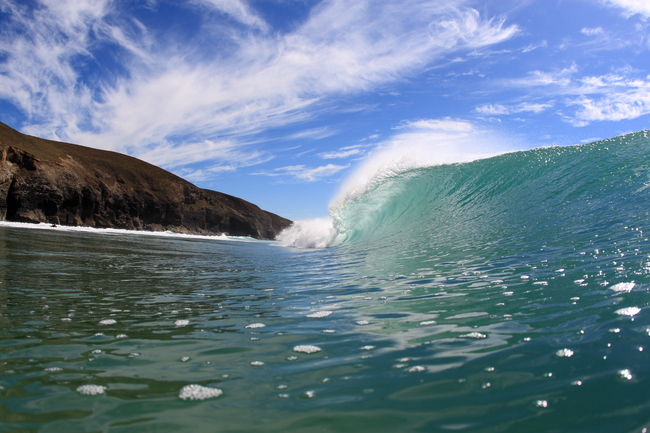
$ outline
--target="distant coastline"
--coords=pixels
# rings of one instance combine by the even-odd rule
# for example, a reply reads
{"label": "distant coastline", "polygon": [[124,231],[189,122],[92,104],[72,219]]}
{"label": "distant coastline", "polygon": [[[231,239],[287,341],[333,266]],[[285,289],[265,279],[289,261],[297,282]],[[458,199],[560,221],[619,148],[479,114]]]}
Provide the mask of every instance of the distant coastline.
{"label": "distant coastline", "polygon": [[290,220],[261,209],[257,206],[239,198],[218,192],[200,188],[162,169],[127,155],[28,136],[0,123],[0,220],[13,222],[44,223],[56,225],[181,233],[195,235],[225,235],[270,240],[291,224]]}

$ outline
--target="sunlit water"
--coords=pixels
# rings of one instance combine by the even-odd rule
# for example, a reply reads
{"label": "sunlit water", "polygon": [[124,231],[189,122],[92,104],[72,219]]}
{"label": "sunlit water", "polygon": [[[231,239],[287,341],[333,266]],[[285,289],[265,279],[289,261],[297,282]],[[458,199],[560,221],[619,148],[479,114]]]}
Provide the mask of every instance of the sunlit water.
{"label": "sunlit water", "polygon": [[411,171],[381,185],[337,214],[340,247],[317,250],[299,250],[256,241],[70,231],[0,225],[0,431],[49,432],[246,432],[640,432],[650,427],[650,323],[648,288],[650,265],[647,137],[635,136],[590,147],[536,150],[473,163]]}

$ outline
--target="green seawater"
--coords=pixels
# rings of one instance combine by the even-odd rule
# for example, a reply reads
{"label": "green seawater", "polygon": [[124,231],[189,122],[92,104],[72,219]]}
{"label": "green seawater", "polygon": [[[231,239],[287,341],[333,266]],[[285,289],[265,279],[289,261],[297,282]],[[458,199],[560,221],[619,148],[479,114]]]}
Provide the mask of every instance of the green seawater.
{"label": "green seawater", "polygon": [[[0,432],[643,432],[650,427],[650,226],[650,142],[643,132],[589,145],[518,152],[476,162],[412,170],[385,179],[332,213],[338,233],[334,248],[311,250],[285,248],[271,242],[199,238],[0,225]],[[223,394],[200,400],[181,397],[188,384],[221,390]]]}

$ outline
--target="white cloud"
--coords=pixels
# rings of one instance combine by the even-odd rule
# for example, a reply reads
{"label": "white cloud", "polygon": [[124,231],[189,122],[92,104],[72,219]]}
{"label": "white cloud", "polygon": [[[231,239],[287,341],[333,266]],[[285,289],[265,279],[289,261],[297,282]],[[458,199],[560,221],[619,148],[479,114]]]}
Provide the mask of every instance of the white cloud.
{"label": "white cloud", "polygon": [[323,152],[318,154],[318,156],[324,159],[342,159],[347,158],[351,156],[358,156],[362,155],[366,153],[366,149],[362,146],[350,146],[339,149],[339,151],[327,152]]}
{"label": "white cloud", "polygon": [[516,113],[527,112],[531,112],[537,114],[541,113],[541,112],[545,111],[553,106],[552,102],[548,103],[523,103],[518,105],[513,108],[512,112]]}
{"label": "white cloud", "polygon": [[[0,63],[0,97],[10,100],[36,122],[46,122],[48,131],[70,127],[74,129],[77,124],[82,124],[87,111],[78,107],[92,107],[92,98],[90,90],[78,82],[79,75],[75,68],[75,62],[78,58],[90,56],[91,33],[102,36],[108,33],[109,26],[102,23],[108,13],[110,1],[82,2],[71,0],[61,1],[45,0],[33,11],[22,5],[6,1],[0,5],[1,11],[11,15],[13,19],[12,26],[5,26],[0,32],[3,42],[0,51],[7,59]],[[52,122],[53,112],[57,112],[56,122]],[[22,33],[16,34],[11,31],[16,29]]]}
{"label": "white cloud", "polygon": [[552,107],[553,103],[521,103],[519,104],[506,106],[501,104],[486,104],[476,107],[475,111],[480,114],[493,116],[515,114],[525,112],[530,112],[538,114]]}
{"label": "white cloud", "polygon": [[543,86],[554,85],[565,86],[571,83],[571,76],[578,72],[578,68],[576,64],[572,64],[572,66],[550,72],[537,70],[530,73],[526,78],[516,80],[509,80],[508,84],[513,86],[528,87]]}
{"label": "white cloud", "polygon": [[485,104],[478,106],[475,110],[477,113],[485,115],[503,115],[510,114],[510,109],[504,105],[500,104]]}
{"label": "white cloud", "polygon": [[269,28],[268,24],[259,16],[244,2],[240,0],[193,0],[194,3],[205,5],[220,11],[228,15],[237,21],[245,25],[267,31]]}
{"label": "white cloud", "polygon": [[[272,160],[274,155],[257,151],[242,151],[240,143],[230,140],[217,141],[205,140],[200,142],[173,144],[168,142],[160,143],[148,149],[139,149],[138,157],[153,164],[171,169],[203,162],[229,161],[229,166],[242,167],[255,165]],[[221,170],[213,169],[213,173]]]}
{"label": "white cloud", "polygon": [[306,130],[291,134],[284,138],[288,139],[297,140],[307,139],[312,140],[317,140],[329,137],[337,134],[337,132],[328,127],[320,127]]}
{"label": "white cloud", "polygon": [[205,181],[215,177],[215,173],[231,172],[236,170],[241,167],[229,165],[223,165],[221,166],[216,166],[205,169],[199,169],[195,170],[189,169],[183,169],[176,172],[177,175],[191,182],[196,182]]}
{"label": "white cloud", "polygon": [[[596,121],[617,121],[633,119],[650,113],[650,76],[639,77],[637,71],[631,68],[621,68],[609,74],[577,77],[578,68],[574,66],[558,71],[550,72],[535,71],[525,78],[511,81],[508,83],[527,88],[532,95],[537,87],[541,90],[537,94],[538,99],[544,95],[549,98],[561,97],[561,103],[570,108],[577,107],[573,113],[564,113],[562,119],[576,126],[585,126]],[[511,106],[489,104],[477,107],[476,111],[482,114],[510,114],[522,111],[540,112],[556,105],[552,99],[545,103]]]}
{"label": "white cloud", "polygon": [[527,53],[535,50],[539,48],[542,48],[547,47],[548,44],[546,40],[542,40],[544,41],[535,44],[531,44],[523,48],[522,51],[523,53]]}
{"label": "white cloud", "polygon": [[261,172],[255,174],[270,176],[290,176],[302,181],[312,182],[321,180],[327,177],[329,177],[337,173],[342,170],[346,169],[349,165],[344,165],[326,164],[328,165],[311,168],[307,167],[304,165],[299,165],[276,168],[273,172]]}
{"label": "white cloud", "polygon": [[[192,162],[224,158],[227,165],[247,164],[259,157],[251,147],[253,134],[318,116],[333,96],[369,91],[383,84],[400,80],[449,55],[506,41],[520,32],[517,26],[507,26],[503,20],[484,18],[475,10],[462,8],[464,1],[409,0],[404,2],[327,0],[315,7],[307,20],[290,33],[250,31],[246,29],[266,30],[268,24],[243,0],[198,0],[194,2],[224,12],[239,23],[226,29],[228,49],[209,57],[183,38],[175,39],[166,33],[165,44],[158,39],[162,30],[147,27],[119,9],[120,3],[107,0],[94,2],[42,0],[34,11],[10,0],[4,0],[1,7],[10,16],[1,32],[5,57],[0,64],[0,97],[9,99],[30,118],[23,129],[30,133],[128,153],[168,167],[181,167],[189,154]],[[102,64],[89,77],[82,70],[85,61],[91,64],[107,54],[100,50],[111,45],[121,68],[104,75]],[[210,144],[229,142],[229,150]],[[226,26],[222,20],[209,25]]]}
{"label": "white cloud", "polygon": [[604,30],[602,27],[592,28],[586,28],[586,27],[581,30],[582,35],[583,34],[589,36],[595,36],[604,34]]}
{"label": "white cloud", "polygon": [[603,96],[595,98],[594,97],[582,96],[568,102],[569,105],[573,105],[579,107],[574,116],[568,119],[569,122],[577,126],[584,126],[595,121],[616,121],[634,119],[644,115],[650,114],[650,81],[640,82],[629,83],[628,89],[624,91],[606,92]]}
{"label": "white cloud", "polygon": [[604,4],[611,6],[616,7],[623,9],[624,16],[629,17],[636,14],[639,14],[645,17],[650,17],[650,3],[646,0],[602,0]]}
{"label": "white cloud", "polygon": [[408,121],[404,122],[395,129],[405,129],[411,131],[430,131],[438,133],[468,133],[474,131],[474,126],[470,122],[448,118],[442,119],[427,119],[412,121]]}

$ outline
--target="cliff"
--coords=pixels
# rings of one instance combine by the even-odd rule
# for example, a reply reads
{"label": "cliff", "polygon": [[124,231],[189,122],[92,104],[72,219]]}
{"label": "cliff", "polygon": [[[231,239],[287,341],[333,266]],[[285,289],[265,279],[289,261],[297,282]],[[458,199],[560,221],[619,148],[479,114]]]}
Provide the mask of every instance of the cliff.
{"label": "cliff", "polygon": [[28,136],[0,123],[0,220],[23,222],[43,222],[65,225],[160,231],[168,230],[196,234],[226,234],[234,236],[249,236],[260,239],[273,239],[283,229],[290,225],[291,221],[263,210],[249,202],[226,194],[200,188],[162,169],[132,157],[117,153]]}

